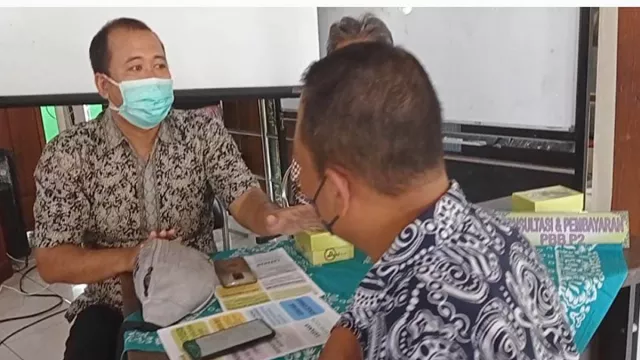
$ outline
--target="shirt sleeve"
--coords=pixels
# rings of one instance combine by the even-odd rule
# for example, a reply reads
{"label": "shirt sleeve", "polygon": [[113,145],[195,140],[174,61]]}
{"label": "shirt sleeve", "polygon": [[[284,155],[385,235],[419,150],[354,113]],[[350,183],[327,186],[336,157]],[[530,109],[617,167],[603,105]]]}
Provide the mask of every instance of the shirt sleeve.
{"label": "shirt sleeve", "polygon": [[224,126],[222,119],[219,115],[211,115],[212,121],[209,121],[205,133],[205,163],[207,176],[209,183],[215,194],[227,207],[247,191],[252,188],[259,187],[259,184],[243,160],[235,142]]}
{"label": "shirt sleeve", "polygon": [[61,139],[61,134],[49,144],[44,150],[35,171],[36,197],[34,205],[35,229],[33,246],[46,248],[66,244],[80,245],[87,225],[90,208],[88,200],[83,192],[82,184],[81,167],[78,153],[73,150],[72,140]]}
{"label": "shirt sleeve", "polygon": [[358,326],[358,322],[354,315],[351,311],[347,310],[347,311],[343,313],[336,324],[334,328],[337,327],[341,327],[346,329],[352,332],[357,338],[360,342],[362,335],[362,329]]}
{"label": "shirt sleeve", "polygon": [[303,205],[310,204],[308,200],[304,195],[301,190],[300,181],[300,166],[294,159],[291,164],[290,177],[290,185],[289,187],[291,190],[294,203],[293,205]]}

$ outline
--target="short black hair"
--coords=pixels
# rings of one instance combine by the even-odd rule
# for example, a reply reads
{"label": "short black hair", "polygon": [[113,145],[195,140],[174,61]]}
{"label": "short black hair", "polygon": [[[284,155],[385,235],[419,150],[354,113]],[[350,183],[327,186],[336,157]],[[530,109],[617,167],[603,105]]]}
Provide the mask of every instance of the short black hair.
{"label": "short black hair", "polygon": [[[110,32],[118,29],[139,30],[154,32],[145,23],[139,20],[131,18],[119,18],[107,22],[96,34],[93,38],[90,44],[89,53],[92,68],[94,73],[101,73],[109,75],[109,70],[110,55],[108,41]],[[162,45],[163,49],[164,51],[164,45]]]}
{"label": "short black hair", "polygon": [[391,195],[397,195],[403,192],[421,176],[443,165],[443,150],[441,128],[441,108],[435,91],[427,74],[417,59],[404,49],[380,42],[355,43],[340,49],[311,65],[303,77],[304,87],[302,92],[300,134],[301,140],[309,149],[316,169],[322,173],[328,165],[336,165],[357,173],[379,192]]}

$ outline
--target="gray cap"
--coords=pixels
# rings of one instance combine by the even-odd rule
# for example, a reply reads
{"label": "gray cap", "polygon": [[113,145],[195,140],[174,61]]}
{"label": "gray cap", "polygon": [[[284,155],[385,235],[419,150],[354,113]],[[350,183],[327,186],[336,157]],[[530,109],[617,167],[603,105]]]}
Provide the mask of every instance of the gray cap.
{"label": "gray cap", "polygon": [[177,240],[170,241],[153,239],[149,241],[140,249],[133,275],[135,291],[142,307],[142,314],[144,321],[163,327],[173,324],[190,314],[198,311],[208,304],[213,297],[218,280],[213,264],[209,256],[196,250],[183,245]]}

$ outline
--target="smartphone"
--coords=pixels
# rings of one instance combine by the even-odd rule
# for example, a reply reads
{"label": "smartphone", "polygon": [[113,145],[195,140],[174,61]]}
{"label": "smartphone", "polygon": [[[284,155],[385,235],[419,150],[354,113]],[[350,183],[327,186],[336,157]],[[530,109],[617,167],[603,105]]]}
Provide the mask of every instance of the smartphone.
{"label": "smartphone", "polygon": [[257,282],[257,278],[243,257],[238,257],[227,259],[214,261],[214,268],[223,287],[228,288],[244,285],[255,283]]}
{"label": "smartphone", "polygon": [[275,331],[261,319],[257,319],[223,330],[207,335],[197,339],[184,342],[183,347],[184,351],[190,356],[192,360],[206,360],[218,358],[271,339],[275,336]]}

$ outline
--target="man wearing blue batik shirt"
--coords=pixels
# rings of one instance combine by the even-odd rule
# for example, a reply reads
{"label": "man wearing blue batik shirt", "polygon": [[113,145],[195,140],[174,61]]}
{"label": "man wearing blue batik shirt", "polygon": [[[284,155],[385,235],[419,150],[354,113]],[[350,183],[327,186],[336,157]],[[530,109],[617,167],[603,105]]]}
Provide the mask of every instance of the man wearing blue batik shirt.
{"label": "man wearing blue batik shirt", "polygon": [[437,96],[425,71],[413,56],[401,48],[379,43],[361,43],[340,49],[312,65],[304,76],[304,86],[294,144],[294,157],[301,167],[300,179],[301,191],[312,201],[326,228],[367,253],[375,263],[356,291],[353,303],[340,319],[322,353],[321,359],[577,359],[576,346],[556,289],[534,249],[515,229],[467,201],[458,184],[446,176],[441,135],[441,110]]}

